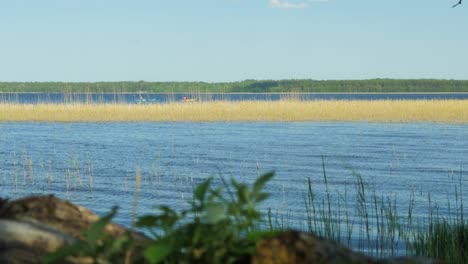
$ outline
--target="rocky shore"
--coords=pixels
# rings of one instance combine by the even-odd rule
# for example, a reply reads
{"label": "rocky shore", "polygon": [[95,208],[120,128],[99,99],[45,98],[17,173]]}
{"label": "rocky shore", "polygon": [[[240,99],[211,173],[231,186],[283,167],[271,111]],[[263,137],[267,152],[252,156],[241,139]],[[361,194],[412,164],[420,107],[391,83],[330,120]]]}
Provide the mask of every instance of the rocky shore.
{"label": "rocky shore", "polygon": [[[32,196],[16,200],[0,200],[0,263],[10,264],[17,263],[41,263],[41,258],[45,255],[56,250],[62,246],[71,244],[78,239],[82,239],[85,231],[98,220],[99,216],[85,208],[57,198],[53,196]],[[247,262],[257,264],[290,263],[314,263],[321,264],[330,263],[334,264],[351,263],[363,263],[386,264],[398,263],[415,264],[443,263],[436,260],[415,257],[407,258],[378,259],[369,257],[349,249],[331,241],[326,240],[311,234],[291,230],[257,243],[256,253]],[[129,231],[133,240],[144,242],[150,240],[145,235],[128,229],[115,223],[110,223],[105,226],[105,233],[113,237],[117,237]],[[74,258],[69,257],[63,263],[97,263],[94,259],[86,257]],[[134,253],[122,259],[122,263],[132,263],[139,252]],[[108,263],[104,259],[101,263]]]}

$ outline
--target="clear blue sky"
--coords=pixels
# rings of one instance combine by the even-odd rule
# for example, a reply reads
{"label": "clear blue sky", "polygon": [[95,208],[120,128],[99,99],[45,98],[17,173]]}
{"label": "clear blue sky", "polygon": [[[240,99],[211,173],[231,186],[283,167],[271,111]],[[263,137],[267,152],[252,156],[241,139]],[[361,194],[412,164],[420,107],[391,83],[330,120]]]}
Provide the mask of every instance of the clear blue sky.
{"label": "clear blue sky", "polygon": [[0,0],[0,81],[205,81],[212,82],[251,79],[335,79],[410,78],[468,79],[468,1],[456,8],[450,8],[458,0],[287,0],[49,0]]}

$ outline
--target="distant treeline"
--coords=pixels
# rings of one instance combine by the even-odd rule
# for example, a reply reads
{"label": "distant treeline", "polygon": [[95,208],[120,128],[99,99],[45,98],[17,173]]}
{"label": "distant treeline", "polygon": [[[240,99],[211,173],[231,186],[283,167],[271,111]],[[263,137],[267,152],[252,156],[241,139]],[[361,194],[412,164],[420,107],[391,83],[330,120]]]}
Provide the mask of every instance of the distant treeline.
{"label": "distant treeline", "polygon": [[143,81],[129,82],[0,82],[0,92],[38,92],[61,93],[85,92],[102,93],[118,93],[122,92],[137,93],[141,92],[146,93],[205,93],[209,92],[218,93],[248,92],[255,93],[293,92],[304,93],[333,93],[337,92],[346,93],[379,93],[402,92],[468,92],[468,80],[400,79],[372,79],[368,80],[258,80],[248,80],[237,82],[222,82],[218,83],[196,82],[147,82]]}

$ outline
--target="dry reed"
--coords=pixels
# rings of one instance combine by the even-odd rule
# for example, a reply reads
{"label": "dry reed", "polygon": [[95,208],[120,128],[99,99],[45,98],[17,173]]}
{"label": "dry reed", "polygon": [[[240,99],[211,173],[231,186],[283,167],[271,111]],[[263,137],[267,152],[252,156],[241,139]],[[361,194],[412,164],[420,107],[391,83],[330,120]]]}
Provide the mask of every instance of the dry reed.
{"label": "dry reed", "polygon": [[347,101],[331,100],[315,101],[281,100],[279,101],[241,101],[237,102],[227,101],[196,102],[186,103],[176,102],[165,104],[145,104],[141,105],[115,104],[25,104],[4,103],[0,104],[0,121],[74,122],[96,122],[161,121],[357,121],[380,122],[435,122],[468,123],[468,100],[409,100]]}

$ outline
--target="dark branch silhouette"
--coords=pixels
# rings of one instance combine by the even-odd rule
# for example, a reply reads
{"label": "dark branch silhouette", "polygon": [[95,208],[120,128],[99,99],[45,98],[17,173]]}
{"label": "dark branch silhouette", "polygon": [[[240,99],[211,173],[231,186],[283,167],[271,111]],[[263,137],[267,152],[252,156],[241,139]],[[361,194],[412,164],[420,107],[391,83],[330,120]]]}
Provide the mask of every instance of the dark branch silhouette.
{"label": "dark branch silhouette", "polygon": [[458,0],[460,1],[451,8],[453,8],[457,6],[462,4],[462,0]]}

